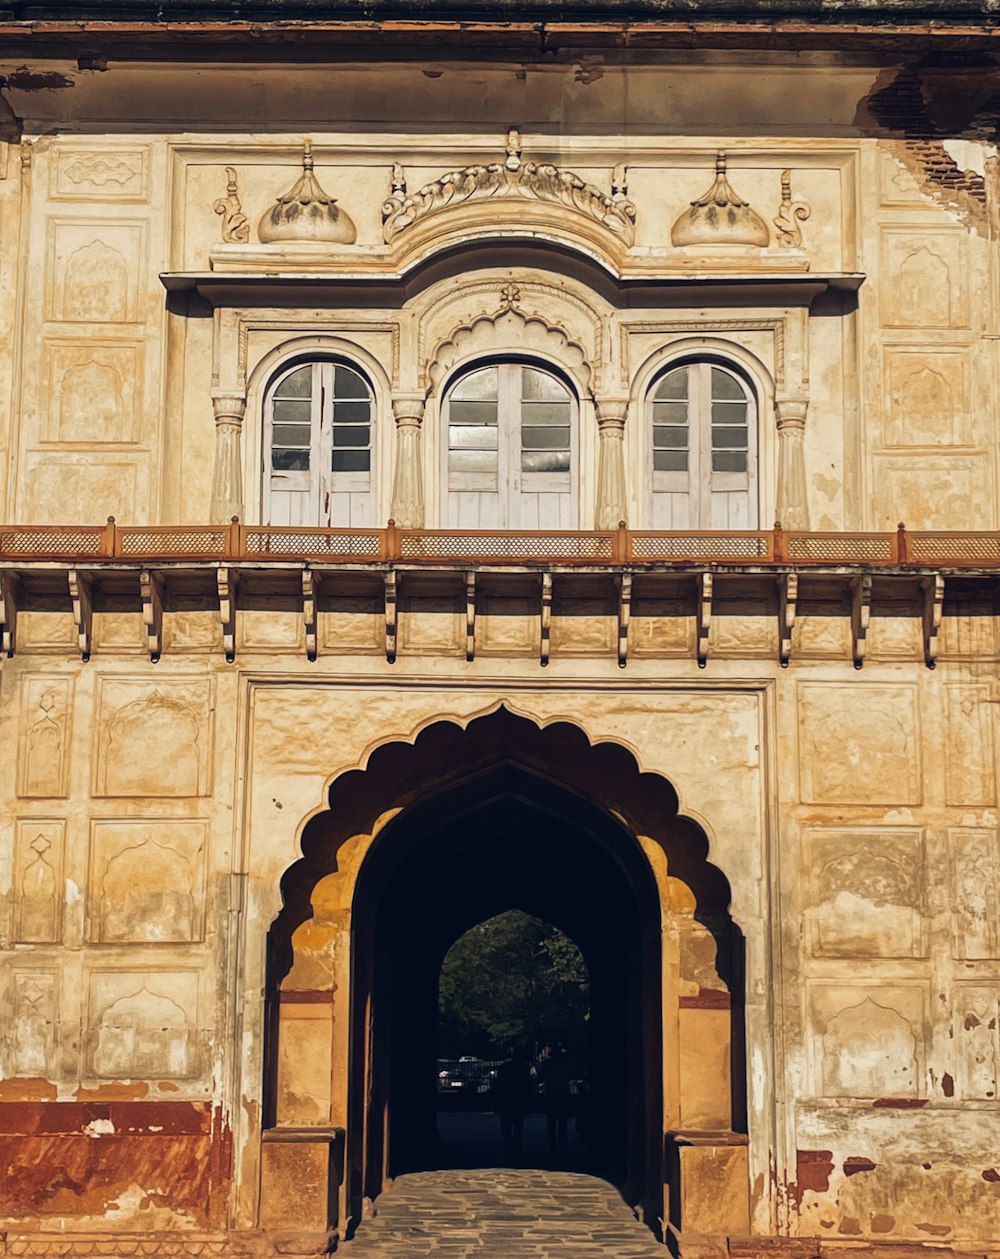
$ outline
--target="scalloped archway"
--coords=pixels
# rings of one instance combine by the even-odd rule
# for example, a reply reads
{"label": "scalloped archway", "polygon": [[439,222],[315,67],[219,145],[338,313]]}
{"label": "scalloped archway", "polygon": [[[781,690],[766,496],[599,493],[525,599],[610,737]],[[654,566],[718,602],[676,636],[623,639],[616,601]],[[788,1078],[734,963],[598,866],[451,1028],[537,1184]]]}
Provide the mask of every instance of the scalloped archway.
{"label": "scalloped archway", "polygon": [[[329,809],[311,818],[302,835],[302,856],[282,878],[283,905],[269,937],[270,1126],[286,1124],[276,1065],[295,1056],[282,1043],[284,1002],[316,1000],[314,987],[329,984],[336,1043],[330,1068],[343,1090],[343,1107],[329,1119],[347,1128],[345,1205],[356,1220],[364,1199],[376,1197],[388,1175],[421,1166],[431,1144],[436,976],[447,948],[471,925],[510,907],[547,918],[578,942],[592,975],[597,1023],[592,1061],[594,1127],[599,1147],[592,1169],[612,1175],[651,1221],[663,1217],[664,1141],[666,1130],[740,1128],[745,1124],[742,1018],[743,984],[742,937],[729,916],[730,887],[723,873],[708,860],[708,839],[696,822],[679,815],[677,793],[663,776],[641,771],[632,753],[618,743],[591,743],[583,729],[565,720],[543,726],[502,706],[461,726],[445,719],[427,726],[410,742],[377,746],[364,768],[341,775],[329,788]],[[689,1063],[705,1053],[704,1036],[711,1040],[714,1066],[698,1080]]]}

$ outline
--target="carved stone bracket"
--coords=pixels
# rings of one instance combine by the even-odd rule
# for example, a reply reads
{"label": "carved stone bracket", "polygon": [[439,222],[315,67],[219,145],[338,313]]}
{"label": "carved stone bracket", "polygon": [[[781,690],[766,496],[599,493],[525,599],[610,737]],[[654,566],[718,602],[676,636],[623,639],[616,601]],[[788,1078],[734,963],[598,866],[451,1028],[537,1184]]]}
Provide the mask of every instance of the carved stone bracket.
{"label": "carved stone bracket", "polygon": [[0,570],[0,641],[3,653],[12,657],[16,648],[16,628],[18,604],[18,579],[15,573],[8,570]]}
{"label": "carved stone bracket", "polygon": [[146,632],[147,646],[151,661],[155,663],[160,659],[163,647],[163,634],[162,597],[163,581],[162,576],[147,569],[142,569],[139,575],[144,627]]}
{"label": "carved stone bracket", "polygon": [[211,510],[213,523],[229,523],[233,517],[243,517],[243,489],[241,463],[241,439],[246,403],[244,396],[219,390],[212,397],[216,429],[216,441]]}
{"label": "carved stone bracket", "polygon": [[421,528],[424,523],[424,500],[421,452],[421,438],[424,407],[424,399],[422,394],[394,395],[392,404],[396,427],[396,453],[391,505],[391,514],[398,526],[406,528]]}
{"label": "carved stone bracket", "polygon": [[809,529],[804,444],[804,437],[808,400],[804,398],[776,399],[776,424],[778,432],[778,469],[776,515],[785,529],[803,531]]}
{"label": "carved stone bracket", "polygon": [[636,207],[627,197],[627,176],[624,167],[616,166],[611,194],[605,192],[573,173],[550,164],[522,160],[520,134],[513,129],[508,135],[505,159],[484,165],[472,165],[445,173],[412,194],[407,193],[404,175],[398,163],[393,166],[390,195],[382,205],[384,239],[388,242],[420,220],[471,201],[488,199],[492,203],[508,199],[520,199],[562,206],[599,224],[631,246],[635,237]]}
{"label": "carved stone bracket", "polygon": [[940,574],[935,574],[924,579],[922,585],[924,600],[922,622],[925,662],[928,668],[935,669],[938,649],[939,632],[941,627],[946,578]]}
{"label": "carved stone bracket", "polygon": [[540,625],[540,641],[539,658],[541,666],[548,666],[550,655],[551,622],[552,604],[552,573],[544,572],[541,578]]}
{"label": "carved stone bracket", "polygon": [[867,636],[870,623],[872,584],[872,578],[868,573],[852,579],[852,609],[851,616],[852,638],[852,655],[855,668],[859,669],[863,667],[867,646]]}
{"label": "carved stone bracket", "polygon": [[89,660],[92,646],[92,585],[91,578],[75,569],[68,569],[68,585],[72,608],[72,613],[81,656],[84,661]]}
{"label": "carved stone bracket", "polygon": [[466,660],[470,662],[475,659],[476,605],[476,574],[474,570],[466,571],[465,578],[466,612]]}
{"label": "carved stone bracket", "polygon": [[624,669],[627,665],[629,646],[629,632],[631,613],[632,589],[632,573],[624,572],[620,575],[619,582],[618,644],[618,666]]}
{"label": "carved stone bracket", "polygon": [[782,667],[787,667],[791,656],[792,638],[797,612],[799,579],[797,573],[788,573],[779,577],[779,614],[778,619],[779,641],[779,661]]}
{"label": "carved stone bracket", "polygon": [[301,576],[302,581],[303,618],[307,657],[311,661],[315,661],[317,657],[317,581],[313,572],[308,569],[304,569]]}
{"label": "carved stone bracket", "polygon": [[697,641],[696,650],[698,667],[705,667],[707,663],[709,639],[713,607],[714,585],[714,575],[708,571],[698,576],[697,606]]}
{"label": "carved stone bracket", "polygon": [[222,565],[217,571],[217,585],[220,621],[222,627],[224,651],[227,662],[232,663],[235,659],[236,608],[237,604],[236,597],[239,574]]}
{"label": "carved stone bracket", "polygon": [[599,529],[613,529],[627,519],[627,501],[624,460],[624,432],[629,401],[625,398],[599,398],[596,402],[599,442],[597,498],[595,526]]}
{"label": "carved stone bracket", "polygon": [[390,570],[385,573],[384,586],[385,618],[385,651],[387,663],[395,663],[397,651],[397,597],[398,593],[397,574],[395,570]]}

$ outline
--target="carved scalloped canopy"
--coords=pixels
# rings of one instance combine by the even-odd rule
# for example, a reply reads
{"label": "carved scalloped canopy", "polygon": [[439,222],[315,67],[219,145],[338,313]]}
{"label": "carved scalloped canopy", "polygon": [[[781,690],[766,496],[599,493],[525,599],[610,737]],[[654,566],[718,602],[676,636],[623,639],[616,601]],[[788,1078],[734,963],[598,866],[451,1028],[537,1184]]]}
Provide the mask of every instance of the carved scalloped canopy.
{"label": "carved scalloped canopy", "polygon": [[616,168],[610,193],[605,192],[573,173],[549,164],[522,160],[520,136],[515,129],[508,134],[505,160],[483,165],[472,165],[446,173],[411,194],[407,192],[401,165],[394,166],[391,193],[382,206],[383,232],[387,243],[420,221],[474,201],[539,203],[560,207],[606,229],[627,246],[634,243],[636,208],[627,198],[624,167]]}

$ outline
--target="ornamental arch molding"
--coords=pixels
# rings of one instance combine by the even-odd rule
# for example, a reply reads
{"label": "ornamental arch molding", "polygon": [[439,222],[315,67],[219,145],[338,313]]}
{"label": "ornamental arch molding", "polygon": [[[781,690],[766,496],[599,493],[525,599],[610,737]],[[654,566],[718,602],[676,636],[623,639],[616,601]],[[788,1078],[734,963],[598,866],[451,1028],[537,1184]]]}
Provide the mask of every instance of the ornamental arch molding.
{"label": "ornamental arch molding", "polygon": [[454,328],[449,336],[436,345],[426,366],[425,381],[428,395],[440,393],[447,382],[462,368],[476,361],[508,357],[531,358],[557,366],[572,380],[582,398],[592,398],[595,372],[585,347],[563,328],[532,312],[525,312],[502,296],[500,309],[479,316]]}

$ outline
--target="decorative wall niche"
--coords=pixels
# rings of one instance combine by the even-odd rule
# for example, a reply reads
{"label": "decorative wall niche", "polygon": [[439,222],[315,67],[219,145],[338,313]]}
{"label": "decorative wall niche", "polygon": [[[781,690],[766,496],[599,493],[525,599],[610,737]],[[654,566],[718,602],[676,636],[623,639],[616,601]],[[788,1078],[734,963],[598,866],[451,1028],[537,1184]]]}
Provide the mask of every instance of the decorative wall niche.
{"label": "decorative wall niche", "polygon": [[196,797],[209,793],[213,702],[213,687],[210,679],[182,680],[172,678],[154,686],[147,681],[103,678],[100,685],[96,739],[94,795],[102,796],[137,797]]}

